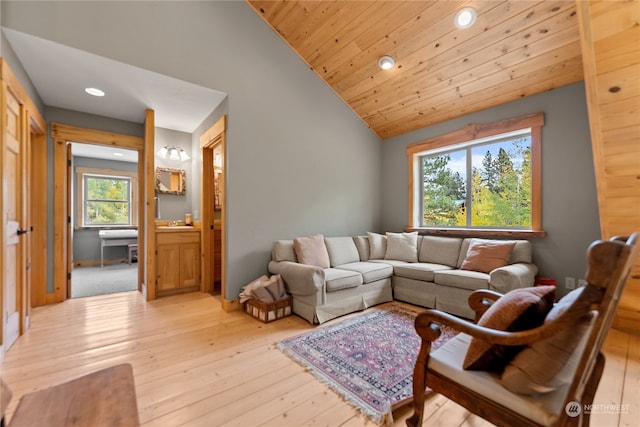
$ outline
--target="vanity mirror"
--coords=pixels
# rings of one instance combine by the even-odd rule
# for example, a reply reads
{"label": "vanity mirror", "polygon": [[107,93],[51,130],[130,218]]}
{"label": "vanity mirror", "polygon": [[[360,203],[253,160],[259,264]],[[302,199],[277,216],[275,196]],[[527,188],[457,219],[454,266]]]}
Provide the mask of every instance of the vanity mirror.
{"label": "vanity mirror", "polygon": [[186,192],[186,171],[181,169],[166,168],[162,167],[156,167],[156,193],[167,194],[184,195]]}

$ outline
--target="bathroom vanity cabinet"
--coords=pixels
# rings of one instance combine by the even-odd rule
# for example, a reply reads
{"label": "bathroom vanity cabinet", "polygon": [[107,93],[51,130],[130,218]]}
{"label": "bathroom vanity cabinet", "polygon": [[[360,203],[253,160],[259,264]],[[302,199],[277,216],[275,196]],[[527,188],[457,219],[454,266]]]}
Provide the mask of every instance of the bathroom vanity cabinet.
{"label": "bathroom vanity cabinet", "polygon": [[200,290],[201,280],[201,271],[200,228],[183,226],[173,227],[156,227],[157,261],[157,268],[156,295],[160,296],[178,293],[196,291]]}

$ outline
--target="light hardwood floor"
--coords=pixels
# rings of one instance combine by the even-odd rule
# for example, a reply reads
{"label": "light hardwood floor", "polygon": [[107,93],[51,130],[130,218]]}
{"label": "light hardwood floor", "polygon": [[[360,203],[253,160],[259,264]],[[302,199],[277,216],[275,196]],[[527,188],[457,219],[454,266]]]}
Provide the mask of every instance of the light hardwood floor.
{"label": "light hardwood floor", "polygon": [[[125,362],[133,364],[140,420],[144,426],[340,426],[370,426],[374,425],[333,392],[275,348],[275,343],[284,338],[299,334],[312,328],[307,322],[294,315],[265,325],[241,312],[225,313],[216,298],[208,294],[196,293],[167,297],[148,303],[136,292],[125,293],[69,300],[63,303],[34,309],[31,318],[31,329],[6,353],[1,375],[15,394],[7,412],[10,417],[22,394],[63,382],[102,368]],[[606,343],[607,366],[596,397],[596,403],[629,405],[622,413],[600,413],[592,416],[592,426],[637,426],[640,413],[638,406],[640,391],[640,337],[613,330]],[[427,400],[425,426],[486,426],[491,425],[440,395],[434,394]],[[394,412],[395,426],[404,426],[411,407],[405,407]]]}

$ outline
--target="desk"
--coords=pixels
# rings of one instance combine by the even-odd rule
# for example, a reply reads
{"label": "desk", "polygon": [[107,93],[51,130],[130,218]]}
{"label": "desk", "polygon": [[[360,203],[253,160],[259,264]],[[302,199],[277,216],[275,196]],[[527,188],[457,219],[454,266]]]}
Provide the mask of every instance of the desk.
{"label": "desk", "polygon": [[132,368],[130,364],[121,364],[95,372],[56,386],[26,394],[22,397],[10,422],[11,427],[53,426],[60,427],[139,427],[137,403]]}
{"label": "desk", "polygon": [[138,240],[138,230],[99,230],[99,236],[101,240],[101,246],[100,250],[101,256],[101,267],[105,266],[103,265],[103,251],[105,246],[128,246],[132,244],[137,244]]}

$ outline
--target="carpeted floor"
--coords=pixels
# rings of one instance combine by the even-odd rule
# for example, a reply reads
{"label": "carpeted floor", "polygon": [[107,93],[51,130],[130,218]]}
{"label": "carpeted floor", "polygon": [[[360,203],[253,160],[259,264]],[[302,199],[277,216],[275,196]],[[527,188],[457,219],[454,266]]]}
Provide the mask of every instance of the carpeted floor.
{"label": "carpeted floor", "polygon": [[71,279],[71,298],[75,298],[129,291],[137,290],[137,283],[138,271],[137,264],[135,263],[130,266],[127,264],[120,264],[110,265],[103,267],[79,267],[73,269]]}
{"label": "carpeted floor", "polygon": [[[374,308],[360,315],[317,328],[307,333],[281,341],[278,345],[279,349],[302,365],[317,378],[337,392],[347,401],[356,407],[378,424],[389,425],[393,422],[392,410],[412,401],[412,382],[413,369],[421,341],[414,328],[414,319],[421,309],[395,303],[389,303]],[[457,333],[451,329],[443,327],[441,336],[433,345],[432,352]]]}

